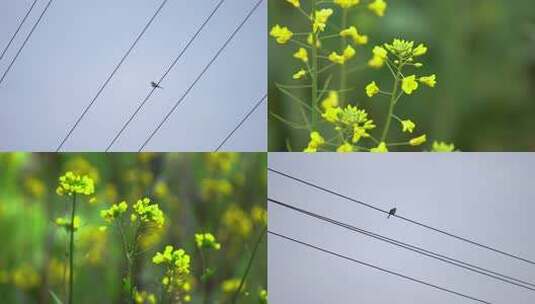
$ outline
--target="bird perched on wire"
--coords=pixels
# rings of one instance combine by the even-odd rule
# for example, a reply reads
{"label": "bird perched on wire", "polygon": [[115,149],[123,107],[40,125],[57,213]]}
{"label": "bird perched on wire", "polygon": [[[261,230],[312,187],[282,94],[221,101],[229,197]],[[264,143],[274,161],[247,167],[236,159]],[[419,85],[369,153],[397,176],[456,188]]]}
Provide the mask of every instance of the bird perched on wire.
{"label": "bird perched on wire", "polygon": [[151,81],[151,86],[154,88],[158,88],[163,89],[163,87],[162,87],[157,83],[153,81]]}
{"label": "bird perched on wire", "polygon": [[388,218],[390,218],[390,216],[394,216],[396,214],[397,208],[394,208],[390,209],[387,219]]}

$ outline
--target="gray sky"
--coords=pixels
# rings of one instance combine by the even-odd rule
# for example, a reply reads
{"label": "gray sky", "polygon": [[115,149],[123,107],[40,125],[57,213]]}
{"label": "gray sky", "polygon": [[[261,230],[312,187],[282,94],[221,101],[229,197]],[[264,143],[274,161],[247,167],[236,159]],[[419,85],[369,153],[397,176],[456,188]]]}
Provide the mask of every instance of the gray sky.
{"label": "gray sky", "polygon": [[[0,150],[50,151],[55,149],[86,106],[160,4],[162,0],[97,0],[91,1],[55,0],[5,81],[0,86]],[[172,151],[213,151],[266,92],[267,75],[266,68],[267,49],[266,44],[267,9],[265,0],[177,110],[147,146],[145,150]],[[184,0],[171,0],[158,17],[65,145],[63,149],[71,151],[103,151],[150,90],[149,81],[158,79],[216,5],[219,0],[188,1]],[[245,17],[258,0],[226,0],[214,17],[162,84],[165,89],[157,91],[113,147],[114,150],[136,151],[194,80],[231,33]],[[264,103],[221,149],[236,151],[265,151],[267,134],[266,122],[267,110]],[[31,0],[0,0],[0,48],[4,47],[32,2]],[[40,0],[12,47],[0,64],[0,73],[4,71],[47,2]]]}
{"label": "gray sky", "polygon": [[[469,154],[465,153],[441,154],[406,153],[402,154],[346,154],[324,153],[306,155],[299,153],[269,153],[269,166],[386,209],[396,206],[399,214],[530,259],[535,259],[534,221],[535,207],[535,155],[515,153],[507,154]],[[468,300],[325,254],[274,236],[269,236],[269,287],[270,303],[431,303],[438,304],[473,303]],[[345,255],[498,304],[535,303],[535,292],[506,284],[417,254],[388,244],[299,214],[287,209],[269,204],[269,229]],[[277,199],[367,230],[419,246],[528,281],[535,282],[535,266],[513,260],[395,219],[387,220],[383,214],[306,186],[273,173],[269,173],[268,192],[270,198]]]}

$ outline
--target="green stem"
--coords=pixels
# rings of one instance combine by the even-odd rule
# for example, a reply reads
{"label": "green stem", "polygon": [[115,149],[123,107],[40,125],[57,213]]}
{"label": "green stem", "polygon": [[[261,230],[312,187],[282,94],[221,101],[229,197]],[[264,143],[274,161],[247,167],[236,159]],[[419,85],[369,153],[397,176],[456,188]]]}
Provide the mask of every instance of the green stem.
{"label": "green stem", "polygon": [[74,273],[74,266],[73,268],[74,262],[74,229],[75,231],[74,223],[76,208],[76,193],[74,193],[73,196],[73,203],[71,216],[70,243],[69,266],[69,298],[68,302],[69,304],[73,304],[73,293]]}
{"label": "green stem", "polygon": [[392,118],[394,114],[394,108],[396,103],[399,87],[399,85],[401,74],[399,67],[395,75],[395,81],[393,90],[390,101],[388,113],[386,120],[385,126],[383,130],[381,138],[381,142],[385,142],[386,139],[388,134],[391,123]]}
{"label": "green stem", "polygon": [[[312,81],[311,95],[312,101],[312,108],[316,109],[318,104],[318,80],[319,76],[318,69],[318,51],[317,47],[318,35],[317,33],[313,33],[311,58],[312,64],[312,71],[315,75],[311,75]],[[315,124],[316,126],[317,115],[314,110],[311,110],[311,126],[314,130]],[[312,14],[316,13],[315,12],[316,4],[316,0],[312,0]],[[312,22],[313,24],[313,19]]]}
{"label": "green stem", "polygon": [[206,276],[207,264],[205,256],[201,247],[199,250],[201,258],[201,264],[202,272],[201,277],[203,278],[204,288],[203,302],[204,304],[208,304],[209,302],[208,292],[209,290],[209,285],[208,279]]}
{"label": "green stem", "polygon": [[126,254],[127,264],[127,275],[126,279],[128,283],[128,293],[129,299],[128,299],[124,302],[129,303],[134,303],[133,299],[132,280],[132,268],[133,264],[129,253]]}
{"label": "green stem", "polygon": [[134,266],[135,259],[137,251],[137,243],[140,236],[141,236],[142,226],[140,223],[136,228],[133,240],[131,246],[128,250],[127,252],[128,272],[129,286],[129,290],[130,302],[133,304],[135,303],[134,298],[134,283],[135,279]]}
{"label": "green stem", "polygon": [[261,232],[256,242],[252,253],[247,265],[247,267],[242,277],[238,288],[235,292],[232,298],[232,304],[236,304],[239,296],[244,285],[249,272],[251,267],[258,248],[267,230],[267,224]]}
{"label": "green stem", "polygon": [[[346,65],[342,63],[340,71],[340,90],[341,90],[345,89],[347,80]],[[343,9],[342,22],[342,29],[345,29],[347,25],[347,19],[348,9]],[[341,91],[340,93],[339,91],[340,97],[340,104],[343,105],[345,104],[345,99],[346,95],[345,92]],[[341,51],[343,52],[344,47],[346,46],[345,39],[346,38],[341,38]]]}

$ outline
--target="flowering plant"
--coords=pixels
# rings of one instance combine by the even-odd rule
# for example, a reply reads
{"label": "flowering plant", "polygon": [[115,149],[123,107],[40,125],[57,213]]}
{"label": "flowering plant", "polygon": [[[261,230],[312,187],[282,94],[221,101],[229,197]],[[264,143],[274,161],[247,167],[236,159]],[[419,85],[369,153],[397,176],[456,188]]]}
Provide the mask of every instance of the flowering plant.
{"label": "flowering plant", "polygon": [[[345,152],[361,151],[378,152],[387,152],[403,146],[410,147],[420,146],[427,142],[427,134],[418,130],[415,122],[409,118],[398,116],[396,109],[404,102],[403,98],[414,94],[422,85],[433,88],[437,85],[437,78],[435,74],[417,76],[415,71],[425,64],[420,60],[427,52],[429,48],[422,43],[395,38],[391,43],[381,43],[373,47],[367,60],[362,63],[358,59],[372,39],[360,31],[359,26],[348,22],[349,14],[363,7],[378,17],[384,17],[388,4],[383,0],[370,0],[364,5],[361,0],[307,1],[310,5],[309,12],[304,9],[300,0],[285,0],[289,5],[305,18],[307,31],[295,32],[286,26],[277,24],[272,27],[269,34],[279,46],[291,44],[294,49],[293,58],[300,62],[301,66],[291,77],[294,84],[276,84],[277,88],[294,102],[301,114],[301,121],[292,121],[275,113],[271,113],[276,119],[292,128],[306,131],[310,139],[307,146],[302,148],[304,152],[330,151]],[[369,115],[368,106],[354,102],[349,94],[355,89],[349,86],[348,76],[365,68],[386,70],[392,75],[392,82],[389,88],[372,80],[368,85],[359,88],[372,100],[381,96],[385,97],[387,104],[385,116],[379,123]],[[430,150],[440,152],[449,152],[455,149],[454,145],[438,141],[434,141]],[[396,141],[390,135],[395,122],[399,130],[407,136],[406,140]],[[306,98],[302,98],[293,90],[308,91]],[[328,42],[338,38],[340,45],[335,47]],[[338,14],[341,23],[336,25],[333,21]]]}

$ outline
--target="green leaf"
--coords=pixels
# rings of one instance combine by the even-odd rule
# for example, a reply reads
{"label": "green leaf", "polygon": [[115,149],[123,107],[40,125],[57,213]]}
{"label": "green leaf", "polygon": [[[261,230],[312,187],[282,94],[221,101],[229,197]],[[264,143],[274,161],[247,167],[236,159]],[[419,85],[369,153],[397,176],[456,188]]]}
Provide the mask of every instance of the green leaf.
{"label": "green leaf", "polygon": [[55,293],[51,290],[49,290],[49,294],[50,294],[53,300],[54,304],[63,304],[63,303]]}

